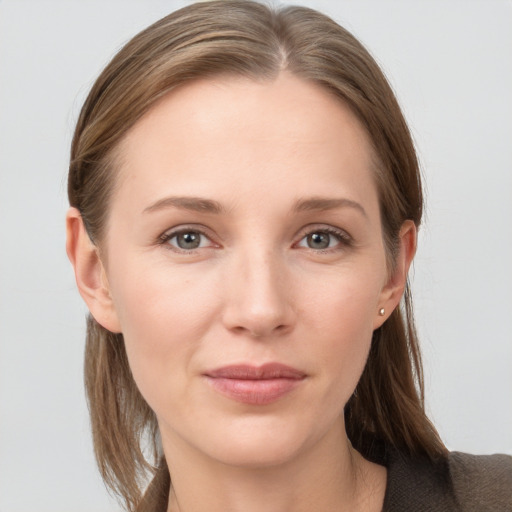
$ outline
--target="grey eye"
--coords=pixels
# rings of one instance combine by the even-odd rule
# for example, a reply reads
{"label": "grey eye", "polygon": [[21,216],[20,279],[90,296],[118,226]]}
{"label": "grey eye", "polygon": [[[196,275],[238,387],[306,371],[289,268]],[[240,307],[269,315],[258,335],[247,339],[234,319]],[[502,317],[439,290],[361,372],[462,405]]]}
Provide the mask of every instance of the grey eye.
{"label": "grey eye", "polygon": [[307,246],[312,249],[324,249],[330,247],[332,235],[328,233],[322,232],[314,232],[307,235],[306,240]]}
{"label": "grey eye", "polygon": [[191,250],[199,248],[201,245],[202,239],[201,241],[202,234],[196,231],[186,231],[188,232],[183,232],[176,235],[168,241],[180,249],[187,250]]}

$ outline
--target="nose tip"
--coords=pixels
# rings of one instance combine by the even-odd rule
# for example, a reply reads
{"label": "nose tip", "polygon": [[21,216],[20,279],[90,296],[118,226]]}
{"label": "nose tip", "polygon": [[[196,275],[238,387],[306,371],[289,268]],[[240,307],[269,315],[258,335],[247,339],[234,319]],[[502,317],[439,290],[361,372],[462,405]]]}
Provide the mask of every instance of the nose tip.
{"label": "nose tip", "polygon": [[236,300],[226,308],[224,319],[225,324],[228,329],[238,334],[246,334],[254,338],[262,338],[284,334],[290,331],[293,323],[291,309],[285,300],[277,295],[271,296],[268,292],[265,295],[259,294],[253,289],[247,293],[243,300]]}
{"label": "nose tip", "polygon": [[285,273],[278,268],[276,261],[268,261],[258,266],[252,265],[249,269],[246,261],[245,270],[231,275],[230,284],[227,288],[228,292],[223,315],[224,325],[230,330],[238,334],[245,334],[254,338],[261,338],[284,335],[292,330],[295,320],[294,310],[292,306],[292,295],[290,287],[286,284]]}

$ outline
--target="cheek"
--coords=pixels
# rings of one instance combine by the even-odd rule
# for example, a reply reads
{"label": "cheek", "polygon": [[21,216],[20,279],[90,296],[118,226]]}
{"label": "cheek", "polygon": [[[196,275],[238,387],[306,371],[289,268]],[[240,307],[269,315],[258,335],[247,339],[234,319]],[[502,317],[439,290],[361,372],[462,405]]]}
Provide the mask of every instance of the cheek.
{"label": "cheek", "polygon": [[[378,272],[373,273],[351,269],[344,269],[338,272],[333,272],[319,283],[319,281],[301,284],[302,294],[303,314],[310,317],[311,321],[317,321],[323,323],[323,328],[335,335],[347,340],[371,336],[382,287],[382,276]],[[371,263],[367,266],[371,268]]]}
{"label": "cheek", "polygon": [[331,279],[330,284],[317,289],[310,295],[304,316],[308,323],[305,327],[309,332],[310,344],[314,339],[317,355],[318,373],[325,376],[327,389],[332,393],[332,399],[339,403],[340,399],[346,402],[356,386],[365,366],[371,343],[380,290],[378,277],[369,276],[364,280],[353,274]]}
{"label": "cheek", "polygon": [[192,269],[174,271],[168,266],[161,267],[158,263],[145,267],[134,262],[132,268],[119,269],[112,282],[113,298],[120,322],[130,365],[134,378],[143,396],[153,408],[158,399],[161,376],[171,380],[178,392],[182,383],[189,372],[193,356],[206,332],[217,314],[214,291],[216,284],[212,278],[198,280]]}

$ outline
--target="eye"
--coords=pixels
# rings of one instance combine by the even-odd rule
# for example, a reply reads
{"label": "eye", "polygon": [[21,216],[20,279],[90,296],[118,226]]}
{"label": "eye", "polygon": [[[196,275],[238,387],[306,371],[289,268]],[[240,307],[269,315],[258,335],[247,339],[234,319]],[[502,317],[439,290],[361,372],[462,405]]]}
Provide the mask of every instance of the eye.
{"label": "eye", "polygon": [[332,229],[323,228],[312,231],[306,234],[299,242],[296,246],[320,251],[324,250],[337,248],[341,245],[349,245],[351,239],[345,232]]}
{"label": "eye", "polygon": [[191,251],[202,248],[212,246],[212,242],[210,240],[205,234],[197,230],[187,229],[176,232],[176,231],[164,234],[161,238],[162,243],[166,243],[176,249],[183,251]]}

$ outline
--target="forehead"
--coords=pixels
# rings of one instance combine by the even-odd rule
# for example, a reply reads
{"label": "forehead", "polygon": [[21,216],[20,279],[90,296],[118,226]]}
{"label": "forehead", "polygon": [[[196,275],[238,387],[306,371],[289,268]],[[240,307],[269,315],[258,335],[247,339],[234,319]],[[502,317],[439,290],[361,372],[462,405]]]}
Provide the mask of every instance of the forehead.
{"label": "forehead", "polygon": [[366,132],[350,108],[319,85],[300,79],[288,73],[282,73],[273,81],[255,81],[244,78],[232,77],[198,80],[183,86],[165,96],[130,130],[120,146],[121,162],[119,189],[128,187],[147,203],[158,190],[172,189],[173,194],[209,195],[214,188],[217,195],[251,194],[258,185],[265,184],[270,198],[272,189],[287,183],[291,194],[297,196],[330,194],[335,181],[341,188],[340,192],[353,195],[352,199],[360,201],[362,196],[375,196],[372,168],[373,155]]}

